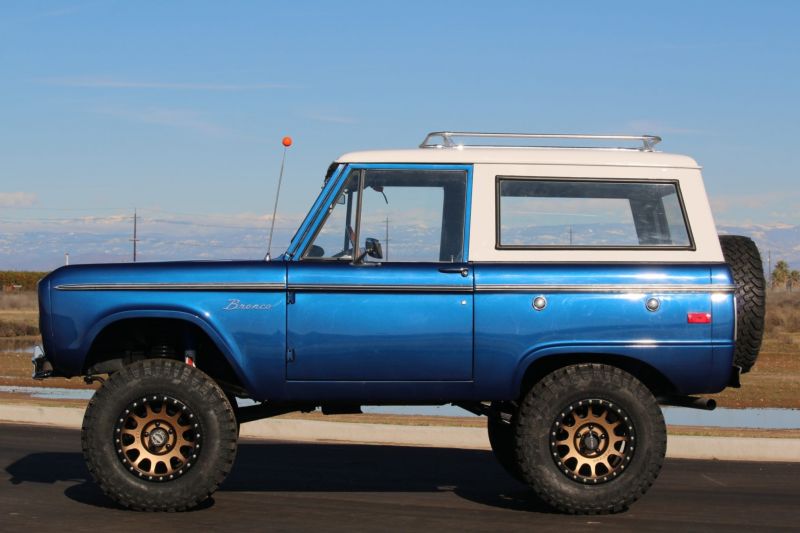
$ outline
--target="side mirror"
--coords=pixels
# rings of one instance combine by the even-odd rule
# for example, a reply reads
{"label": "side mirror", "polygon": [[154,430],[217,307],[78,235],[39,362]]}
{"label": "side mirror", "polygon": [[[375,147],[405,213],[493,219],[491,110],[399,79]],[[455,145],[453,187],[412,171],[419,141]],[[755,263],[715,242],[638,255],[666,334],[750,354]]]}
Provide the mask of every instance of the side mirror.
{"label": "side mirror", "polygon": [[366,255],[378,259],[382,259],[383,257],[381,244],[379,240],[375,238],[366,238],[365,243],[365,251]]}

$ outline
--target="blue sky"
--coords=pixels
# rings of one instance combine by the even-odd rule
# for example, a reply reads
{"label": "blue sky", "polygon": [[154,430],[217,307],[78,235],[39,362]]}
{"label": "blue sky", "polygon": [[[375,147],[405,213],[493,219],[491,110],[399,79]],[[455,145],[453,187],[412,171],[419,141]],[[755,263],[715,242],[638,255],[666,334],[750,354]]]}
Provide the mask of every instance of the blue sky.
{"label": "blue sky", "polygon": [[279,224],[294,225],[314,199],[328,163],[341,153],[358,149],[416,146],[431,129],[661,134],[663,150],[690,154],[702,164],[718,222],[736,224],[800,224],[800,197],[796,183],[800,159],[796,129],[800,119],[800,2],[483,2],[453,1],[425,2],[133,2],[76,2],[7,1],[0,7],[0,231],[10,232],[53,225],[110,224],[139,206],[143,217],[259,226],[271,209],[285,133],[296,138],[288,157]]}

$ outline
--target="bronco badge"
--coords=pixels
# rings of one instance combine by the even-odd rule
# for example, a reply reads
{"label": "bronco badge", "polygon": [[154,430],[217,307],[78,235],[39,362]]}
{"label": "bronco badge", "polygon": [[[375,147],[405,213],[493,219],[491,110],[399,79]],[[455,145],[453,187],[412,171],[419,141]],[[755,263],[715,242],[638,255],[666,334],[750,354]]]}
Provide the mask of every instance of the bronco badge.
{"label": "bronco badge", "polygon": [[270,310],[273,306],[270,304],[257,304],[243,303],[238,299],[229,299],[227,305],[222,309],[226,311],[233,310]]}

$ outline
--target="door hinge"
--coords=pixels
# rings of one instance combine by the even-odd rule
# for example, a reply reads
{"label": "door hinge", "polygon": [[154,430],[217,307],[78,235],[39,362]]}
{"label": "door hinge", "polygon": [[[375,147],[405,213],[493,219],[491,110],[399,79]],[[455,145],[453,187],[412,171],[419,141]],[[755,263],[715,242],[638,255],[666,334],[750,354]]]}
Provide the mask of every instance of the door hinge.
{"label": "door hinge", "polygon": [[288,291],[287,294],[287,304],[295,304],[295,291]]}
{"label": "door hinge", "polygon": [[286,357],[286,361],[290,363],[295,361],[295,350],[291,348],[290,348],[288,349],[287,350]]}

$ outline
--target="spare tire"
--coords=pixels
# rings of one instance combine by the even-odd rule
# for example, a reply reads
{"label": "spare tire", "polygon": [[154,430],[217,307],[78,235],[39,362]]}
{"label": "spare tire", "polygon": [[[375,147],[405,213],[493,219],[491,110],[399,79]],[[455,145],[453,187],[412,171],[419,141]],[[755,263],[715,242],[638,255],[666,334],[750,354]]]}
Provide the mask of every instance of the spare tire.
{"label": "spare tire", "polygon": [[741,367],[742,374],[748,372],[755,363],[761,346],[764,328],[766,284],[760,253],[754,242],[749,237],[730,235],[719,236],[724,258],[731,270],[735,284],[737,335],[734,352],[734,365]]}

